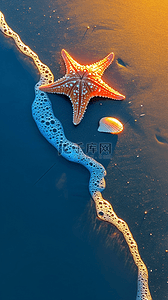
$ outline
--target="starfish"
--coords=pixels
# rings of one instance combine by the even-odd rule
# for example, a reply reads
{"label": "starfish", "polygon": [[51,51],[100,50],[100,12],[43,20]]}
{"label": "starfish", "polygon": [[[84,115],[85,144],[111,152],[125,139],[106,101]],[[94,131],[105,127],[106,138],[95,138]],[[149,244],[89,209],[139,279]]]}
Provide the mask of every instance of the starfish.
{"label": "starfish", "polygon": [[66,75],[53,83],[45,85],[41,85],[39,88],[40,90],[45,92],[63,94],[68,95],[72,103],[73,109],[73,121],[74,125],[78,125],[82,119],[88,104],[91,98],[97,96],[119,100],[125,99],[125,96],[116,91],[102,80],[101,78],[106,68],[111,64],[114,59],[114,53],[112,52],[103,59],[97,62],[90,65],[82,65],[73,59],[66,50],[62,49],[61,53],[65,63],[66,67]]}

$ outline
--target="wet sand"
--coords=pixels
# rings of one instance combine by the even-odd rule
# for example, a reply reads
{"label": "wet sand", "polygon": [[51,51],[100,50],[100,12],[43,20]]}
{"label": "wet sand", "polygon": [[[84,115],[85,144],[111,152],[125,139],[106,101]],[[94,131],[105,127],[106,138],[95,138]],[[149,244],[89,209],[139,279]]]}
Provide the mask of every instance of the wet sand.
{"label": "wet sand", "polygon": [[[8,1],[8,8],[5,1],[1,8],[9,24],[52,70],[56,79],[64,75],[64,66],[60,56],[61,49],[65,48],[81,63],[91,63],[100,59],[112,51],[115,53],[115,60],[105,73],[104,78],[107,82],[126,96],[126,100],[121,103],[110,100],[94,99],[90,103],[83,120],[77,128],[72,125],[72,108],[69,100],[59,96],[51,96],[54,110],[64,127],[66,135],[70,140],[81,143],[85,149],[88,143],[108,142],[113,144],[113,156],[111,160],[99,158],[98,153],[93,156],[104,165],[107,171],[106,181],[107,186],[103,194],[112,204],[117,214],[127,222],[138,244],[141,255],[149,270],[149,284],[153,299],[167,299],[167,240],[167,176],[168,154],[167,96],[166,25],[166,2],[159,6],[152,2],[137,4],[133,2],[116,4],[105,6],[103,2],[80,2],[78,6],[74,2],[56,5],[36,2],[27,6]],[[55,299],[56,295],[63,299],[68,296],[74,299],[94,298],[101,299],[102,295],[116,299],[135,299],[137,274],[127,248],[118,232],[101,224],[96,218],[88,190],[89,173],[82,167],[66,161],[55,152],[39,133],[31,117],[31,105],[34,96],[33,87],[38,79],[38,74],[30,60],[19,54],[13,42],[1,35],[1,84],[2,88],[1,99],[2,106],[1,115],[1,134],[3,159],[2,170],[2,214],[1,222],[3,246],[2,253],[4,258],[3,275],[3,285],[7,288],[2,291],[2,299],[10,299],[12,290],[17,299],[32,299],[45,298]],[[97,132],[99,118],[109,115],[120,119],[125,125],[125,130],[118,138]],[[5,291],[10,284],[11,291]]]}

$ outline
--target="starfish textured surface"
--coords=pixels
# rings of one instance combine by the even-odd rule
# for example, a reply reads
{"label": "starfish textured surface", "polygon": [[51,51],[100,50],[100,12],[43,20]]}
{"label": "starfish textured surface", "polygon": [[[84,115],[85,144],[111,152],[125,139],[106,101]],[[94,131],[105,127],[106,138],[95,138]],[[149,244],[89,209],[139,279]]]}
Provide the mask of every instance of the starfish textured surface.
{"label": "starfish textured surface", "polygon": [[47,85],[43,85],[38,88],[44,92],[65,94],[65,95],[69,96],[72,103],[73,109],[73,121],[74,125],[78,125],[82,119],[88,104],[91,98],[97,96],[109,98],[117,100],[122,100],[126,97],[117,91],[104,82],[101,78],[106,68],[111,64],[114,59],[114,53],[112,52],[103,59],[93,64],[89,65],[82,65],[73,59],[66,50],[62,49],[61,53],[65,63],[66,67],[66,75],[53,83]]}

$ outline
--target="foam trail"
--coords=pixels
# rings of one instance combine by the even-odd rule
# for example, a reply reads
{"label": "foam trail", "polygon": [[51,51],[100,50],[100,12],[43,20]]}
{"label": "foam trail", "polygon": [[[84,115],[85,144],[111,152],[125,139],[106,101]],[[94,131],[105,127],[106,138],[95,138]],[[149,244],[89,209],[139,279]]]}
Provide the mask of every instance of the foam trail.
{"label": "foam trail", "polygon": [[54,77],[49,68],[40,61],[36,53],[23,43],[20,38],[7,24],[1,11],[0,14],[0,29],[4,34],[13,38],[20,51],[32,58],[40,73],[40,80],[35,87],[35,99],[32,105],[32,115],[42,135],[58,150],[60,154],[68,160],[84,165],[90,172],[89,190],[91,195],[94,200],[98,218],[114,225],[121,231],[127,243],[134,260],[134,261],[138,268],[138,280],[136,300],[152,300],[148,285],[148,272],[146,266],[140,256],[137,245],[126,222],[119,218],[115,213],[111,204],[107,200],[103,199],[101,192],[105,187],[105,182],[104,177],[106,174],[105,168],[99,163],[90,157],[84,154],[80,146],[66,139],[62,125],[58,119],[54,115],[50,101],[46,93],[39,90],[39,86],[42,84],[48,84],[54,82]]}

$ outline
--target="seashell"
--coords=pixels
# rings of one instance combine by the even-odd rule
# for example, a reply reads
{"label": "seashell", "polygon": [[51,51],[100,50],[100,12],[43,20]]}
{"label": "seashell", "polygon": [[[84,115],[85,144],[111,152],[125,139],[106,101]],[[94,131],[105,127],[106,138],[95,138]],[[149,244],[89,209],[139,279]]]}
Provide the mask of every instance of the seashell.
{"label": "seashell", "polygon": [[101,132],[106,132],[114,134],[119,134],[123,129],[123,125],[120,121],[115,118],[109,117],[106,117],[102,118],[99,122],[99,126],[98,131]]}

